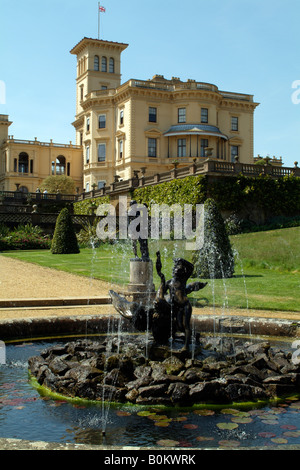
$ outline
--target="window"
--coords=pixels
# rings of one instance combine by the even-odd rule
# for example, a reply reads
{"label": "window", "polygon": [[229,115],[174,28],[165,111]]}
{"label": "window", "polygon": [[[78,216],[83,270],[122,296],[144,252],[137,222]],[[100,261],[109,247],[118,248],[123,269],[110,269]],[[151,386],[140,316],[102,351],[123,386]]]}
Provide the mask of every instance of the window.
{"label": "window", "polygon": [[148,157],[157,157],[157,139],[155,138],[148,138]]}
{"label": "window", "polygon": [[153,107],[149,107],[149,122],[157,122],[157,108]]}
{"label": "window", "polygon": [[100,143],[102,144],[98,144],[98,162],[105,162],[106,158],[106,144],[104,143]]}
{"label": "window", "polygon": [[87,165],[89,163],[90,155],[90,148],[88,145],[86,148],[86,161]]}
{"label": "window", "polygon": [[70,176],[70,162],[68,162],[67,165],[67,176]]}
{"label": "window", "polygon": [[208,123],[208,109],[206,108],[201,108],[201,123]]}
{"label": "window", "polygon": [[240,156],[239,155],[239,147],[237,146],[231,146],[231,162],[235,162],[236,161],[236,157]]}
{"label": "window", "polygon": [[186,121],[186,108],[179,108],[178,111],[178,123],[185,123]]}
{"label": "window", "polygon": [[231,120],[231,130],[234,131],[238,131],[238,117],[232,117]]}
{"label": "window", "polygon": [[80,88],[80,96],[81,102],[83,99],[83,94],[84,90],[82,85]]}
{"label": "window", "polygon": [[19,154],[18,171],[20,173],[28,173],[29,158],[27,153],[26,152],[22,152]]}
{"label": "window", "polygon": [[107,86],[106,85],[102,85],[101,88],[101,90],[107,90]]}
{"label": "window", "polygon": [[200,155],[201,157],[205,157],[206,156],[205,153],[205,148],[209,147],[208,146],[208,139],[201,139],[201,148]]}
{"label": "window", "polygon": [[122,159],[123,157],[123,140],[120,140],[119,143],[119,158]]}
{"label": "window", "polygon": [[96,55],[94,57],[94,71],[99,71],[99,57],[100,56]]}
{"label": "window", "polygon": [[90,190],[90,184],[88,181],[86,184],[86,192],[89,192]]}
{"label": "window", "polygon": [[84,133],[80,132],[80,145],[84,144],[83,143],[83,134]]}
{"label": "window", "polygon": [[86,131],[89,132],[90,130],[90,119],[91,118],[87,117],[86,122]]}
{"label": "window", "polygon": [[178,139],[177,146],[177,156],[180,157],[186,157],[186,139]]}
{"label": "window", "polygon": [[107,72],[107,59],[106,57],[102,57],[101,66],[101,71],[103,72]]}
{"label": "window", "polygon": [[115,71],[114,59],[112,58],[110,58],[109,61],[109,73],[114,73]]}
{"label": "window", "polygon": [[122,108],[120,111],[120,125],[123,125],[124,123],[124,111]]}
{"label": "window", "polygon": [[64,175],[65,173],[66,164],[66,160],[64,156],[61,155],[56,158],[56,175]]}
{"label": "window", "polygon": [[101,189],[105,187],[106,183],[106,181],[98,181],[98,189]]}
{"label": "window", "polygon": [[99,129],[107,128],[106,127],[106,116],[105,114],[103,115],[99,115],[98,121],[98,125]]}
{"label": "window", "polygon": [[33,161],[31,158],[30,163],[30,172],[32,175],[33,171]]}

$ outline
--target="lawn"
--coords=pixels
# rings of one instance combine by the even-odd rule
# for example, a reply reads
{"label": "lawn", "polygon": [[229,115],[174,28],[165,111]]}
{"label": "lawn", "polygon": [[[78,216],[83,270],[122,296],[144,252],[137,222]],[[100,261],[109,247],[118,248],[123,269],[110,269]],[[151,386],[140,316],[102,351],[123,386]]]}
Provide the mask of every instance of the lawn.
{"label": "lawn", "polygon": [[[232,236],[231,240],[236,256],[236,266],[234,278],[222,280],[209,280],[206,288],[193,295],[194,302],[203,305],[224,307],[291,311],[300,311],[300,252],[299,248],[300,234],[300,227],[265,232],[261,232]],[[110,245],[104,245],[94,250],[84,248],[79,254],[55,255],[46,250],[6,252],[2,255],[85,276],[101,279],[122,285],[129,283],[129,261],[132,256],[132,249],[130,243],[123,242]],[[157,249],[161,251],[163,270],[169,280],[172,272],[172,258],[180,256],[190,259],[191,251],[185,251],[185,243],[181,241],[150,241],[150,256],[154,262]],[[159,280],[154,272],[154,281],[157,288]]]}

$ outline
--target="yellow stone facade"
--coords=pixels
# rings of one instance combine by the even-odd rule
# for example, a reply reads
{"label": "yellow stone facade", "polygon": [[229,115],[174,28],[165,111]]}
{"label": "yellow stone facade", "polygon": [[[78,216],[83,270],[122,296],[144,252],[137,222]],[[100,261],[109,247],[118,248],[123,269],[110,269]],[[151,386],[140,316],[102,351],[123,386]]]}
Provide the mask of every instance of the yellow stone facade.
{"label": "yellow stone facade", "polygon": [[160,75],[155,75],[152,79],[143,81],[132,79],[121,85],[121,53],[127,48],[127,44],[84,38],[70,52],[77,56],[77,92],[76,119],[73,124],[76,130],[76,143],[83,146],[83,171],[84,187],[88,192],[93,187],[100,188],[104,183],[110,184],[116,175],[121,179],[130,179],[136,171],[151,175],[170,170],[175,161],[181,166],[185,166],[208,157],[228,161],[235,161],[237,157],[241,163],[253,163],[253,118],[256,105],[252,95],[220,91],[216,85],[190,80],[184,82],[175,77],[169,80]]}
{"label": "yellow stone facade", "polygon": [[69,176],[74,180],[80,192],[82,188],[82,147],[71,143],[67,144],[57,144],[51,141],[49,143],[41,142],[36,139],[32,141],[14,139],[14,137],[8,135],[8,130],[11,123],[6,115],[0,115],[0,191],[16,191],[17,188],[24,192],[35,192],[45,178],[50,175],[65,175]]}
{"label": "yellow stone facade", "polygon": [[18,185],[23,191],[34,192],[46,177],[52,174],[66,174],[74,179],[79,192],[111,184],[117,178],[125,180],[130,179],[138,172],[149,176],[172,169],[175,161],[180,168],[209,158],[226,161],[238,160],[242,163],[254,163],[253,146],[253,119],[256,106],[252,95],[220,91],[217,86],[190,79],[185,82],[176,77],[169,79],[157,74],[150,80],[131,79],[121,84],[121,54],[128,48],[127,44],[87,38],[83,38],[70,52],[77,58],[76,101],[76,115],[73,123],[76,133],[76,145],[50,143],[14,139],[8,132],[11,123],[7,115],[0,115],[0,190],[14,191]]}

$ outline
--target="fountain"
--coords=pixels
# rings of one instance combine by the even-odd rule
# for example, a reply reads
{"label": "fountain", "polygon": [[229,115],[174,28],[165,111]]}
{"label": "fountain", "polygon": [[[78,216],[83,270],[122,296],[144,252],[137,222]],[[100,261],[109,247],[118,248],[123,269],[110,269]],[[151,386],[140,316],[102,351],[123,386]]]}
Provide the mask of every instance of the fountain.
{"label": "fountain", "polygon": [[[278,397],[297,395],[300,389],[300,364],[292,360],[292,354],[272,345],[270,341],[234,336],[231,322],[228,336],[217,331],[214,317],[213,332],[195,331],[202,323],[192,315],[192,306],[188,297],[191,293],[205,288],[207,284],[199,281],[188,284],[194,270],[194,265],[183,258],[175,257],[171,279],[167,280],[163,270],[160,251],[156,252],[156,271],[161,283],[156,291],[153,282],[153,264],[150,258],[147,239],[138,238],[132,242],[134,256],[130,261],[130,281],[125,291],[109,291],[112,305],[119,315],[116,329],[113,314],[104,342],[97,339],[79,339],[48,347],[28,360],[30,372],[42,389],[63,399],[82,399],[102,407],[102,436],[106,435],[110,405],[121,407],[120,415],[126,416],[132,414],[127,411],[129,405],[134,409],[147,406],[138,416],[156,416],[159,425],[167,426],[168,417],[160,423],[156,413],[158,406],[178,411],[175,422],[182,422],[179,410],[183,407],[198,411],[200,416],[211,416],[210,411],[202,407],[217,406],[224,408],[243,406],[245,402],[255,408],[278,401]],[[238,416],[237,419],[251,421],[250,417]],[[219,322],[222,329],[226,319]],[[200,436],[199,442],[206,437]],[[138,244],[140,248],[140,257],[138,253]],[[237,426],[235,422],[229,425]]]}
{"label": "fountain", "polygon": [[[66,397],[78,397],[99,402],[105,401],[140,405],[191,406],[203,403],[229,404],[248,401],[260,403],[288,394],[298,393],[300,385],[300,365],[291,362],[291,354],[272,347],[268,341],[261,341],[255,344],[246,340],[206,335],[198,332],[191,351],[191,322],[192,308],[187,294],[204,288],[207,283],[195,282],[189,285],[187,282],[193,271],[193,265],[182,258],[175,258],[172,278],[167,282],[162,271],[160,253],[157,252],[156,267],[161,283],[154,299],[152,287],[152,269],[145,270],[151,277],[143,275],[144,287],[139,293],[134,290],[134,300],[130,300],[114,291],[110,291],[113,306],[125,321],[124,333],[110,336],[103,343],[96,340],[86,339],[74,341],[42,351],[39,356],[29,358],[29,370],[41,386]],[[146,259],[138,259],[136,263],[150,263],[147,248]],[[147,332],[145,342],[145,334],[133,335],[129,333],[133,326],[133,331]],[[147,337],[151,332],[150,343]],[[169,290],[169,298],[165,297]]]}

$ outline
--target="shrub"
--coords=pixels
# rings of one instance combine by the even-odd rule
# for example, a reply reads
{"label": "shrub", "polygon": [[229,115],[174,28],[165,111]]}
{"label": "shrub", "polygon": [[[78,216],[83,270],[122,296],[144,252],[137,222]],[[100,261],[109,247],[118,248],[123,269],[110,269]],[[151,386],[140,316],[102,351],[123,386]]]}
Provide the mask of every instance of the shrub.
{"label": "shrub", "polygon": [[51,252],[54,254],[64,254],[79,253],[79,248],[77,239],[73,225],[71,216],[67,208],[63,208],[57,218],[56,224],[51,247]]}
{"label": "shrub", "polygon": [[40,227],[29,224],[24,226],[20,226],[14,230],[10,230],[8,227],[2,226],[0,228],[0,251],[15,250],[21,250],[44,249],[49,249],[51,245],[50,238],[46,235],[44,235]]}
{"label": "shrub", "polygon": [[210,279],[231,278],[234,272],[234,257],[230,242],[222,216],[214,200],[208,198],[204,205],[204,243],[201,249],[193,252],[193,261],[195,268],[194,275],[201,278]]}

